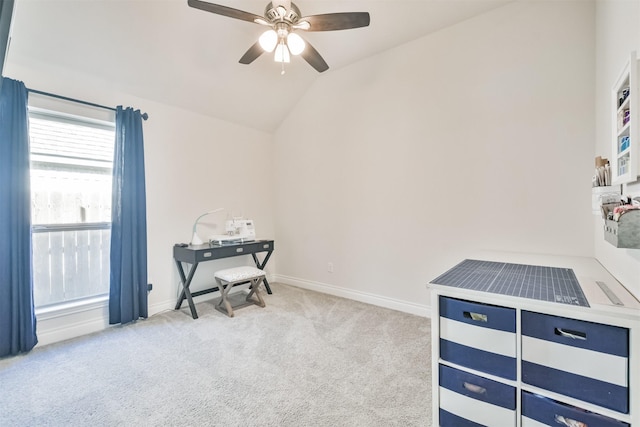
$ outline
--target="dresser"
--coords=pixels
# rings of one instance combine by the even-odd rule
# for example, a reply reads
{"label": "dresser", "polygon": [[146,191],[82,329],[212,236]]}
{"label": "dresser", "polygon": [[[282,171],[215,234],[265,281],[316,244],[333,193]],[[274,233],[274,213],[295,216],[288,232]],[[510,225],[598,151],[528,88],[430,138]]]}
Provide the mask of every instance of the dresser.
{"label": "dresser", "polygon": [[462,261],[429,283],[432,312],[432,330],[433,426],[466,426],[527,427],[552,426],[589,427],[640,427],[640,303],[593,258],[585,258],[485,252],[476,254]]}

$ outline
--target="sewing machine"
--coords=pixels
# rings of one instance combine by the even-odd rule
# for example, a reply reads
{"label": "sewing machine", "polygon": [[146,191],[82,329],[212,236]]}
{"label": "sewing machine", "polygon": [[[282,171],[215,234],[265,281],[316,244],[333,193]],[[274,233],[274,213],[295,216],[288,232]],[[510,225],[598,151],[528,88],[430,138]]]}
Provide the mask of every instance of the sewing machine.
{"label": "sewing machine", "polygon": [[226,234],[218,235],[214,235],[209,238],[209,243],[217,245],[240,243],[252,241],[256,239],[255,227],[252,219],[235,218],[227,221],[226,220],[225,227]]}

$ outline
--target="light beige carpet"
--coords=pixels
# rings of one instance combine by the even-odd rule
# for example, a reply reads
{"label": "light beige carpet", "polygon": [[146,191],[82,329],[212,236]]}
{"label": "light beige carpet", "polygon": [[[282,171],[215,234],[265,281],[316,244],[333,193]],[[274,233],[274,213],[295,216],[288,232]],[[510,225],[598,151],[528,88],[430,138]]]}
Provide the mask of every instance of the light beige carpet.
{"label": "light beige carpet", "polygon": [[0,360],[0,424],[4,426],[50,425],[61,426],[166,426],[429,426],[431,422],[430,325],[428,319],[293,287],[273,283],[273,295],[266,295],[266,308],[253,306],[237,310],[235,318],[229,318],[214,309],[211,301],[197,304],[200,319],[192,320],[188,308],[162,313],[143,321],[65,342],[37,348],[29,354]]}

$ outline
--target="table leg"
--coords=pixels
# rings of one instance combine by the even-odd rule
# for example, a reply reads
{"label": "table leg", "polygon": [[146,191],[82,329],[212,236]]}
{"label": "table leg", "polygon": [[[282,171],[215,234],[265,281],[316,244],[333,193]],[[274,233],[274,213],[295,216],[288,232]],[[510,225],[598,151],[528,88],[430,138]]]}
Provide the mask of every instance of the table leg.
{"label": "table leg", "polygon": [[[265,267],[273,251],[268,251],[268,252],[261,264],[256,254],[254,253],[251,254],[253,258],[255,264],[258,269],[263,270],[264,270]],[[265,274],[265,278],[263,280],[266,289],[268,294],[272,294],[272,292],[268,282]]]}
{"label": "table leg", "polygon": [[198,317],[194,302],[189,288],[197,267],[198,263],[193,264],[188,273],[188,277],[185,277],[184,269],[181,262],[176,260],[176,263],[178,270],[179,275],[181,279],[181,283],[183,288],[178,299],[175,309],[178,310],[185,299],[186,298],[188,302],[191,313],[193,319],[197,319]]}

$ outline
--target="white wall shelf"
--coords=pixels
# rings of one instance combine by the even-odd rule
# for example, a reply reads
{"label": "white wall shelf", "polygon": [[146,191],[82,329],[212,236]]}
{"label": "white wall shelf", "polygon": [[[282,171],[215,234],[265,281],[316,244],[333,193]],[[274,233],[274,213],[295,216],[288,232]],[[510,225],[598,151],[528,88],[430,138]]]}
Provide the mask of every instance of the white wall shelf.
{"label": "white wall shelf", "polygon": [[640,173],[639,167],[640,161],[640,131],[639,127],[640,113],[638,106],[638,61],[635,52],[632,52],[627,63],[613,86],[611,103],[613,115],[612,120],[612,183],[617,184],[636,182]]}

